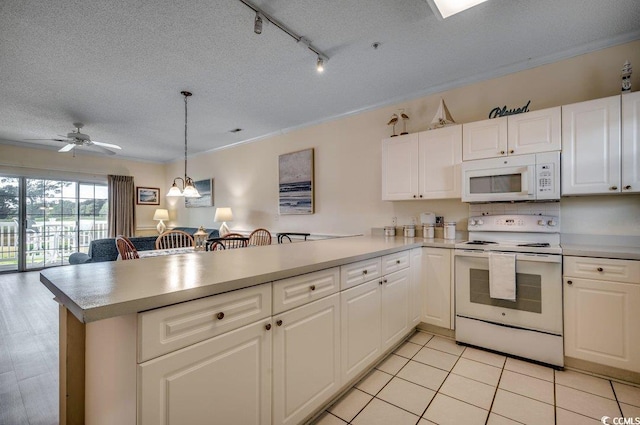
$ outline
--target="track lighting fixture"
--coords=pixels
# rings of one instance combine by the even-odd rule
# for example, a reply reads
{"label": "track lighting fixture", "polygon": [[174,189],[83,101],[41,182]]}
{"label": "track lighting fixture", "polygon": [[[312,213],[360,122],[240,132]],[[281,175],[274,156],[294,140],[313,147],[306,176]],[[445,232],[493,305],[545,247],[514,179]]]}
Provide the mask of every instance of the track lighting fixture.
{"label": "track lighting fixture", "polygon": [[324,71],[324,65],[330,59],[327,55],[310,44],[308,40],[301,36],[300,36],[278,21],[248,1],[246,0],[238,0],[256,13],[254,20],[254,32],[261,35],[263,26],[264,20],[271,23],[276,27],[292,38],[298,43],[300,43],[306,48],[314,53],[317,57],[317,71],[320,73]]}
{"label": "track lighting fixture", "polygon": [[260,34],[262,33],[263,21],[259,14],[259,13],[256,12],[256,14],[254,22],[254,31],[256,34]]}

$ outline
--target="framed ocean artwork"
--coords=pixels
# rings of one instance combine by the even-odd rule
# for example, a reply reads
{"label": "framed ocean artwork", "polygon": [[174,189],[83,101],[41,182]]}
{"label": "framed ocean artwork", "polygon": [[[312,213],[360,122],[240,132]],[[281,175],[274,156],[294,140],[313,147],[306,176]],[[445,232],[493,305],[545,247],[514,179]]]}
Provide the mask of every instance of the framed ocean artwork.
{"label": "framed ocean artwork", "polygon": [[214,205],[214,179],[213,178],[209,179],[201,180],[194,182],[195,187],[201,195],[199,198],[185,198],[185,207],[187,208],[210,207]]}
{"label": "framed ocean artwork", "polygon": [[294,214],[314,214],[314,148],[304,150],[285,154],[279,156],[279,214],[283,215]]}

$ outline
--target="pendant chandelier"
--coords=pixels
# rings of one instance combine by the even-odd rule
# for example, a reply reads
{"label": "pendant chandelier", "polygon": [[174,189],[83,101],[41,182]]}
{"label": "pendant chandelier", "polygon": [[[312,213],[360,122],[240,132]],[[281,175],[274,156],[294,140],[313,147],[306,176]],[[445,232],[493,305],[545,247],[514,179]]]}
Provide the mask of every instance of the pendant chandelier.
{"label": "pendant chandelier", "polygon": [[[180,177],[174,178],[172,186],[167,194],[168,197],[175,197],[182,196],[190,198],[197,198],[201,196],[195,187],[194,183],[192,178],[188,177],[187,172],[187,122],[188,124],[187,115],[187,103],[188,97],[192,96],[192,93],[187,91],[183,91],[180,93],[184,96],[185,108],[185,128],[184,151],[184,178]],[[182,190],[177,184],[177,180],[181,180],[183,188]]]}

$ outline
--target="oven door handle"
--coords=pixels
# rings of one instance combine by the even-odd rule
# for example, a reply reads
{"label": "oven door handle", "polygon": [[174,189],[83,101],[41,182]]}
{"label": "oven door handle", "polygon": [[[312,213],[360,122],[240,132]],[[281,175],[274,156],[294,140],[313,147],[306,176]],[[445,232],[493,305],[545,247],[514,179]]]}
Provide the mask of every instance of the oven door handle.
{"label": "oven door handle", "polygon": [[[543,254],[516,253],[516,261],[531,261],[535,262],[558,263],[562,263],[562,256],[554,254],[553,255]],[[457,249],[453,252],[456,257],[467,257],[484,258],[488,258],[490,251],[463,250]]]}

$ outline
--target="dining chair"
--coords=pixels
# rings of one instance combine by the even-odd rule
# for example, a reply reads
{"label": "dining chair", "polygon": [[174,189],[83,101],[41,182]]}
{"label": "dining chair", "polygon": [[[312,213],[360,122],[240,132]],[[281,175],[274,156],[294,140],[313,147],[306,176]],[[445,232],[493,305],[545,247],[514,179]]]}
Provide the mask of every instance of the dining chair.
{"label": "dining chair", "polygon": [[124,260],[138,259],[139,257],[137,250],[131,241],[127,238],[121,235],[118,235],[115,240],[116,246],[119,253],[121,259]]}
{"label": "dining chair", "polygon": [[251,246],[270,245],[272,240],[271,233],[266,229],[262,228],[258,228],[253,231],[250,235],[248,245]]}
{"label": "dining chair", "polygon": [[188,247],[195,247],[195,242],[193,236],[183,231],[177,230],[169,230],[159,235],[156,240],[155,247],[157,249],[166,249]]}
{"label": "dining chair", "polygon": [[241,248],[248,246],[249,238],[237,233],[229,233],[223,237],[215,240],[213,242],[210,246],[211,251],[230,249]]}

